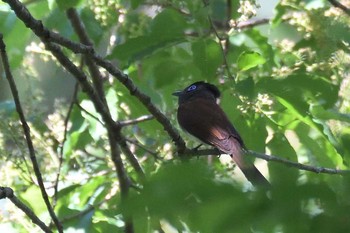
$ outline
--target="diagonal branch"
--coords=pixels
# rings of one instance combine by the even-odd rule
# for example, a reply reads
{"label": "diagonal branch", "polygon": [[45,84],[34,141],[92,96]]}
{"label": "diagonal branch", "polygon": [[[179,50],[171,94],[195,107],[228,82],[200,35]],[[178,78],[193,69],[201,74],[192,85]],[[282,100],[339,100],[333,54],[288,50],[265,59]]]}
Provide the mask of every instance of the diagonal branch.
{"label": "diagonal branch", "polygon": [[346,7],[346,6],[335,0],[328,0],[328,2],[329,2],[335,7],[336,7],[340,9],[349,16],[350,16],[350,9]]}
{"label": "diagonal branch", "polygon": [[[335,169],[331,168],[319,167],[308,165],[303,164],[296,162],[291,161],[287,159],[281,158],[273,155],[269,155],[257,152],[250,150],[249,150],[245,152],[247,155],[262,159],[267,161],[276,162],[283,164],[286,166],[293,167],[298,169],[316,173],[334,174],[343,175],[350,175],[350,170]],[[187,149],[184,153],[185,155],[192,156],[202,156],[215,155],[219,155],[223,154],[223,153],[216,149],[211,149],[195,150]]]}
{"label": "diagonal branch", "polygon": [[138,89],[129,77],[118,69],[110,62],[105,60],[98,55],[94,54],[89,54],[89,56],[92,56],[97,64],[105,69],[112,75],[120,81],[130,92],[130,94],[135,96],[148,110],[163,127],[164,129],[172,139],[175,144],[180,152],[185,150],[185,143],[178,132],[173,126],[169,120],[151,101],[150,97],[145,94]]}
{"label": "diagonal branch", "polygon": [[[126,144],[125,138],[121,136],[121,125],[118,120],[117,125],[106,125],[107,130],[112,131],[109,133],[115,133],[115,137],[118,143],[121,147],[121,149],[133,167],[141,177],[144,177],[144,173],[142,168],[137,159],[129,149]],[[85,55],[87,65],[91,75],[93,82],[95,88],[98,94],[105,105],[107,109],[108,107],[107,102],[105,98],[105,95],[103,87],[103,79],[101,74],[98,68],[99,68],[91,57]],[[91,46],[94,45],[88,36],[84,25],[80,18],[76,9],[72,8],[67,10],[67,15],[75,31],[79,38],[82,43]],[[110,145],[111,147],[114,146],[115,142],[112,142],[113,145]],[[121,170],[125,171],[125,167]]]}
{"label": "diagonal branch", "polygon": [[18,199],[14,194],[12,189],[8,187],[0,187],[0,199],[7,198],[18,208],[22,210],[32,221],[32,222],[38,226],[46,233],[52,233],[52,231],[49,227],[45,225],[45,223],[40,220],[31,209]]}
{"label": "diagonal branch", "polygon": [[[107,102],[105,98],[105,95],[103,87],[103,77],[98,68],[98,67],[90,57],[86,56],[84,56],[86,61],[86,64],[89,70],[90,74],[91,75],[94,87],[102,101],[105,105],[107,109],[108,107]],[[71,8],[66,11],[66,13],[72,26],[74,30],[78,36],[82,44],[84,44],[88,46],[93,46],[92,42],[88,36],[84,26],[79,17],[78,12],[73,8]]]}
{"label": "diagonal branch", "polygon": [[[7,3],[8,3],[19,19],[23,21],[27,27],[31,29],[46,45],[49,41],[50,43],[49,48],[54,46],[51,42],[59,44],[71,50],[76,53],[80,53],[85,54],[94,59],[97,64],[105,69],[122,83],[130,92],[133,95],[141,102],[163,127],[164,129],[172,139],[180,152],[185,149],[185,143],[176,129],[172,125],[168,118],[151,102],[150,97],[145,94],[138,89],[129,77],[118,69],[110,62],[95,53],[93,47],[71,41],[45,28],[40,20],[36,20],[29,12],[19,0],[2,0]],[[88,93],[92,91],[90,86],[86,91],[86,86],[82,85],[84,91]]]}
{"label": "diagonal branch", "polygon": [[0,49],[2,61],[7,79],[13,96],[16,107],[16,109],[20,119],[27,144],[31,161],[32,161],[34,172],[36,176],[41,193],[44,201],[51,217],[56,226],[58,231],[63,232],[62,226],[57,217],[50,202],[48,195],[45,188],[42,176],[36,156],[35,151],[31,137],[30,128],[27,123],[21,104],[19,97],[18,91],[13,77],[11,73],[8,58],[6,52],[6,48],[5,44],[3,40],[3,36],[4,35],[0,34]]}

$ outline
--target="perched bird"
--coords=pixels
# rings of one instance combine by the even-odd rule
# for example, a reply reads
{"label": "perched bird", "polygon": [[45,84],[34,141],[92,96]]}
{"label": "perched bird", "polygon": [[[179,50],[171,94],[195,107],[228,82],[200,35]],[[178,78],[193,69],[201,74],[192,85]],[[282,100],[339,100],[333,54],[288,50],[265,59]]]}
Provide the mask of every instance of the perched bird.
{"label": "perched bird", "polygon": [[192,84],[184,89],[183,91],[178,91],[172,94],[178,97],[178,105],[177,118],[180,125],[183,129],[203,142],[215,147],[219,150],[231,156],[233,160],[241,170],[245,176],[253,185],[264,186],[268,187],[270,184],[254,165],[244,154],[245,146],[243,141],[239,134],[229,120],[225,113],[217,103],[217,100],[220,96],[220,92],[216,86],[205,82],[200,81]]}

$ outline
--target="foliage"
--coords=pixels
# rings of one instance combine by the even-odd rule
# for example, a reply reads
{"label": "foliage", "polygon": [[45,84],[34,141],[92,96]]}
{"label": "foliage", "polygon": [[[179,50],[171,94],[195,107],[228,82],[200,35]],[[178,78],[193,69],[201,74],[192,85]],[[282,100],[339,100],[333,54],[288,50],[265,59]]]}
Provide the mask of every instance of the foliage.
{"label": "foliage", "polygon": [[[248,148],[317,167],[348,169],[350,157],[350,74],[350,15],[324,0],[303,1],[287,0],[278,2],[270,19],[263,24],[254,16],[259,7],[256,1],[149,0],[104,0],[54,1],[37,0],[22,2],[33,16],[42,21],[45,27],[73,41],[80,41],[65,12],[72,7],[76,8],[96,51],[125,73],[141,92],[149,96],[153,105],[160,109],[176,128],[176,102],[171,93],[199,80],[205,80],[218,86],[222,93],[221,105],[240,133]],[[133,165],[124,150],[122,156],[124,167],[132,183],[128,195],[124,200],[111,153],[108,130],[91,97],[80,88],[74,93],[74,78],[45,47],[42,43],[17,17],[5,1],[0,3],[0,31],[4,36],[8,56],[28,122],[44,182],[58,216],[67,232],[124,232],[125,221],[131,218],[136,232],[173,231],[197,232],[346,232],[350,230],[349,176],[318,174],[288,167],[281,163],[269,162],[258,168],[269,177],[273,187],[268,193],[253,188],[237,174],[232,163],[224,163],[225,156],[212,159],[203,155],[199,159],[178,160],[177,149],[160,121],[153,119],[124,125],[120,134],[126,139],[127,146],[140,164],[145,174],[144,179]],[[0,93],[0,142],[2,186],[10,186],[17,196],[32,209],[39,218],[49,225],[50,219],[34,174],[14,103],[9,94],[5,98],[2,93],[10,93],[3,84]],[[120,82],[105,70],[101,68],[109,110],[115,121],[124,122],[150,114],[145,104]],[[9,202],[2,202],[6,208],[0,216],[0,228],[10,232],[36,232],[40,229]],[[84,72],[89,73],[80,56],[66,48],[63,53]],[[199,144],[181,133],[190,148]],[[346,5],[350,8],[350,1],[341,1]]]}

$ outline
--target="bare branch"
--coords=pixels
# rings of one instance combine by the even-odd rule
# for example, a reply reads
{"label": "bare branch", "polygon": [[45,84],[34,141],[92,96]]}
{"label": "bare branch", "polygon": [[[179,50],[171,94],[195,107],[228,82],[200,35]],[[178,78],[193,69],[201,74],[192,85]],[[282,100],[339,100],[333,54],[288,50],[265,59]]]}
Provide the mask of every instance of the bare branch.
{"label": "bare branch", "polygon": [[120,121],[120,125],[123,127],[124,126],[133,125],[146,121],[154,119],[154,116],[152,115],[143,115],[145,116],[141,116],[137,118],[128,120]]}
{"label": "bare branch", "polygon": [[0,199],[7,198],[18,208],[22,210],[32,221],[35,224],[41,228],[44,232],[48,233],[52,233],[52,231],[49,227],[45,225],[45,223],[40,220],[31,209],[18,199],[14,194],[12,189],[8,187],[0,187]]}
{"label": "bare branch", "polygon": [[126,156],[127,159],[132,166],[141,178],[143,179],[145,178],[145,174],[143,169],[140,164],[137,158],[132,152],[128,146],[125,138],[121,136],[122,140],[119,143],[120,146],[123,152]]}
{"label": "bare branch", "polygon": [[81,211],[75,214],[70,215],[65,217],[61,219],[61,222],[64,223],[74,219],[80,218],[97,208],[98,209],[101,205],[107,201],[109,200],[107,199],[105,199],[96,204],[90,205],[88,207]]}
{"label": "bare branch", "polygon": [[350,175],[350,170],[332,169],[333,168],[318,167],[302,164],[295,162],[282,158],[276,156],[264,154],[249,150],[248,154],[253,156],[259,158],[263,159],[267,161],[272,161],[281,163],[286,165],[287,166],[293,167],[297,168],[301,170],[304,170],[316,173],[336,174],[345,175]]}
{"label": "bare branch", "polygon": [[[59,44],[71,50],[76,53],[82,53],[87,55],[94,59],[97,64],[105,69],[122,83],[130,92],[133,95],[140,101],[164,128],[177,146],[178,151],[183,151],[185,148],[185,143],[178,132],[172,125],[166,116],[150,101],[150,97],[145,94],[138,89],[129,77],[118,69],[110,62],[95,53],[93,47],[78,43],[73,42],[51,31],[44,27],[41,21],[35,19],[23,5],[19,0],[3,0],[8,3],[19,19],[21,19],[25,24],[29,28],[43,41],[48,49],[60,57],[64,54],[60,51],[57,51],[58,47],[51,42]],[[69,67],[63,66],[72,73],[82,84],[83,91],[85,91],[90,96],[92,100],[98,98],[92,89],[91,86],[87,85],[85,75],[78,72],[69,63]],[[97,108],[99,112],[103,113],[107,112],[103,109]],[[109,121],[111,120],[108,116],[105,120]],[[61,62],[67,63],[68,62],[61,59]],[[100,104],[98,104],[99,108]]]}
{"label": "bare branch", "polygon": [[218,39],[219,41],[219,45],[221,49],[224,62],[224,65],[226,69],[228,75],[231,80],[235,80],[235,78],[231,72],[229,68],[231,68],[230,67],[227,60],[226,56],[227,50],[228,49],[223,47],[222,41],[224,41],[226,45],[228,45],[227,40],[228,42],[228,38],[221,38],[217,31],[211,18],[209,14],[208,16],[208,20],[214,33]]}
{"label": "bare branch", "polygon": [[54,185],[54,201],[53,206],[55,206],[57,201],[58,189],[58,185],[61,173],[61,169],[63,161],[63,151],[64,145],[67,139],[68,127],[69,120],[76,100],[79,86],[78,83],[76,83],[74,89],[73,96],[66,116],[64,122],[64,126],[63,139],[59,146],[59,156],[58,154],[59,163],[57,171],[57,173]]}
{"label": "bare branch", "polygon": [[350,9],[346,7],[346,6],[335,0],[328,0],[328,2],[330,2],[333,6],[338,8],[340,9],[345,13],[350,16]]}
{"label": "bare branch", "polygon": [[[128,160],[140,176],[143,177],[144,173],[142,168],[137,159],[129,149],[124,139],[121,135],[120,131],[122,127],[118,121],[117,124],[107,125],[107,129],[116,134],[116,138]],[[73,8],[67,9],[67,14],[73,27],[81,42],[84,44],[92,46],[93,45],[86,32],[85,27],[79,16],[77,11]],[[105,104],[106,108],[108,108],[107,102],[105,98],[105,94],[103,88],[103,83],[102,76],[96,65],[91,57],[85,55],[86,60],[93,82],[95,88],[103,103]],[[116,145],[110,145],[111,147]],[[115,144],[115,142],[112,143]]]}
{"label": "bare branch", "polygon": [[18,91],[13,77],[10,68],[8,58],[6,52],[6,47],[3,40],[3,36],[4,35],[0,34],[0,49],[2,61],[7,79],[10,86],[11,91],[16,107],[16,109],[20,119],[27,144],[31,161],[32,161],[34,172],[35,173],[42,196],[50,215],[56,226],[59,232],[63,232],[63,228],[56,215],[51,204],[47,193],[44,184],[41,172],[40,171],[39,165],[37,161],[35,151],[31,137],[30,129],[27,123],[21,104],[19,97]]}
{"label": "bare branch", "polygon": [[240,29],[240,30],[244,29],[253,28],[253,27],[269,23],[270,21],[270,19],[264,18],[263,19],[247,20],[249,21],[239,22],[235,27],[236,29]]}
{"label": "bare branch", "polygon": [[136,146],[140,148],[150,154],[157,160],[161,159],[158,154],[158,153],[147,148],[143,145],[137,141],[135,140],[127,139],[126,137],[126,140],[127,142]]}
{"label": "bare branch", "polygon": [[[346,175],[350,175],[350,170],[345,170],[329,168],[312,166],[311,165],[307,165],[296,162],[291,161],[286,159],[271,155],[269,155],[257,152],[250,150],[246,151],[247,156],[248,155],[268,161],[277,162],[285,165],[286,166],[293,167],[298,169],[312,172],[317,173],[333,174]],[[223,153],[216,149],[211,149],[195,150],[187,149],[184,153],[184,155],[191,156],[202,156],[215,155],[219,155],[223,154]]]}
{"label": "bare branch", "polygon": [[104,124],[98,117],[91,113],[80,105],[79,103],[76,103],[76,106],[83,112],[84,112],[92,118],[97,121],[102,125],[104,125]]}
{"label": "bare branch", "polygon": [[[105,98],[105,95],[103,87],[103,77],[98,68],[98,67],[91,58],[85,55],[86,63],[87,66],[91,75],[94,87],[102,101],[105,105],[106,108],[108,108],[107,102]],[[82,43],[88,46],[93,46],[93,44],[89,38],[85,29],[84,25],[81,21],[79,17],[78,12],[73,8],[69,8],[66,13],[69,19],[74,30],[78,36],[81,42]]]}
{"label": "bare branch", "polygon": [[141,102],[163,127],[164,129],[170,136],[177,147],[178,151],[183,151],[185,148],[185,143],[178,132],[173,126],[169,120],[151,101],[150,97],[145,94],[138,89],[127,75],[123,73],[118,69],[110,62],[105,60],[101,57],[95,54],[89,54],[89,56],[93,56],[95,60],[98,65],[104,68],[112,75],[120,81],[130,92],[130,94],[135,96]]}

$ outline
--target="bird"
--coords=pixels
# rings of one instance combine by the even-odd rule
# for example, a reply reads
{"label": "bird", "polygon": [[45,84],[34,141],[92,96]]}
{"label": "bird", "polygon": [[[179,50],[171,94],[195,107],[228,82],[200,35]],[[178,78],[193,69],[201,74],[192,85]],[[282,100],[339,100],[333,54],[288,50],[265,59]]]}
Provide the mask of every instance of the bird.
{"label": "bird", "polygon": [[217,102],[221,94],[218,88],[214,85],[203,81],[199,81],[190,85],[181,91],[174,92],[173,95],[178,97],[177,120],[182,129],[183,129],[201,141],[214,147],[225,154],[229,154],[235,163],[243,173],[246,178],[255,186],[262,187],[270,187],[269,181],[267,180],[247,157],[244,153],[247,149],[240,135]]}

